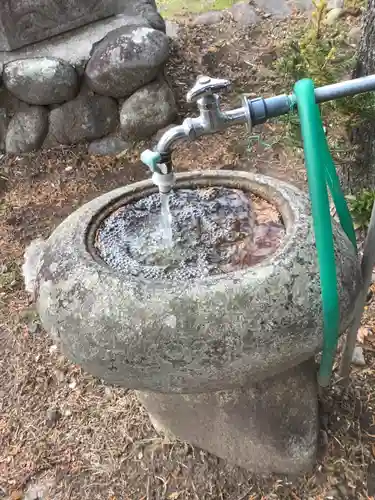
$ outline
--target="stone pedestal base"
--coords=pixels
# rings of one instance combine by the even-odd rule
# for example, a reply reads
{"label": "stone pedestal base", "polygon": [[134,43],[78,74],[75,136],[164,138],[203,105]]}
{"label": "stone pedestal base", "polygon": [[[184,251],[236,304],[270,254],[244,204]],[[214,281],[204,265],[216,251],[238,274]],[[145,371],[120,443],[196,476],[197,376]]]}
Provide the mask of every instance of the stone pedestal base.
{"label": "stone pedestal base", "polygon": [[317,450],[318,432],[318,411],[315,361],[312,359],[289,371],[251,387],[213,393],[191,394],[166,394],[147,392],[138,392],[138,397],[149,413],[153,424],[157,431],[168,435],[172,434],[179,439],[193,444],[254,473],[300,474],[309,471],[314,465]]}

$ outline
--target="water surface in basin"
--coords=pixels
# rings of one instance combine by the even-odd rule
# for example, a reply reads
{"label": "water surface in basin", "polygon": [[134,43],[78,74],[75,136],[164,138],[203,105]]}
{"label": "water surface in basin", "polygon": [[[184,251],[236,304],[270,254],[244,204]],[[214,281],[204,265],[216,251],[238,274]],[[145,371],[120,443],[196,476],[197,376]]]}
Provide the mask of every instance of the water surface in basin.
{"label": "water surface in basin", "polygon": [[285,228],[277,211],[270,203],[240,190],[223,187],[211,187],[198,189],[178,189],[171,193],[169,203],[172,231],[166,235],[165,218],[161,214],[162,208],[160,198],[158,193],[123,206],[108,216],[101,224],[96,233],[95,245],[100,256],[109,266],[120,272],[151,279],[192,280],[205,276],[225,273],[257,264],[275,252],[285,234]]}

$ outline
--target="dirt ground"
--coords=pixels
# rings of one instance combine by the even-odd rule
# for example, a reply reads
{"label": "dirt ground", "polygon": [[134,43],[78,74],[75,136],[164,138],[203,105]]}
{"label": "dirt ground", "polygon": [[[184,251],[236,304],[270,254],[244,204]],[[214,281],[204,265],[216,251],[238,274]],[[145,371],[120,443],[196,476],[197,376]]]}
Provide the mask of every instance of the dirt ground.
{"label": "dirt ground", "polygon": [[[256,477],[185,443],[171,442],[157,435],[132,391],[109,387],[68,362],[58,351],[41,328],[33,306],[24,291],[20,270],[24,248],[35,236],[47,237],[59,222],[84,202],[120,185],[144,178],[148,174],[138,160],[137,151],[121,158],[100,158],[87,155],[85,145],[16,157],[3,156],[0,168],[0,498],[15,500],[165,500],[211,499],[230,500],[323,500],[327,499],[364,500],[375,496],[375,357],[375,302],[370,297],[361,335],[367,366],[353,369],[349,388],[343,392],[336,373],[331,387],[321,400],[321,425],[319,458],[313,473],[301,478]],[[199,73],[230,77],[234,84],[235,94],[245,90],[248,94],[273,93],[281,89],[270,65],[277,55],[277,42],[287,26],[265,19],[262,25],[252,30],[239,30],[229,20],[215,28],[185,28],[174,48],[168,71],[178,96],[181,113],[189,112],[183,97]],[[191,145],[180,145],[174,156],[176,169],[213,168],[249,169],[285,178],[303,187],[305,180],[300,151],[286,150],[279,138],[277,126],[271,124],[248,134],[241,128]],[[234,104],[232,95],[227,98],[227,104]],[[302,22],[298,17],[287,24]]]}

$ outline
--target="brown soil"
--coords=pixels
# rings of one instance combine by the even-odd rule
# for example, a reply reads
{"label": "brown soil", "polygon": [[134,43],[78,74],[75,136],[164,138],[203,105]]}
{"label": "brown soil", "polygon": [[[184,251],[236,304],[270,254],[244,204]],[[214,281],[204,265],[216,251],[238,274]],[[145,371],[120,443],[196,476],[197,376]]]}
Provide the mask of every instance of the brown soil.
{"label": "brown soil", "polygon": [[[370,300],[364,321],[363,340],[367,366],[353,371],[348,391],[341,391],[337,375],[321,402],[321,442],[319,459],[313,473],[301,478],[254,478],[248,473],[185,443],[171,442],[157,435],[132,392],[107,386],[68,362],[55,348],[41,327],[32,305],[24,292],[20,269],[24,247],[36,236],[47,236],[59,222],[85,201],[113,188],[146,176],[145,168],[128,156],[118,159],[88,157],[83,146],[32,154],[21,158],[3,156],[0,170],[0,498],[15,500],[69,500],[149,500],[153,499],[188,500],[220,499],[225,500],[321,500],[330,498],[362,500],[375,496],[375,397],[374,393],[375,303]],[[266,87],[269,94],[278,86],[262,59],[274,42],[273,35],[283,28],[266,24],[255,31],[230,31],[227,24],[217,28],[186,30],[180,41],[186,53],[185,59],[177,48],[168,72],[174,75],[180,97],[202,69],[212,74],[229,75],[237,85],[258,94]],[[284,153],[280,144],[263,146],[259,138],[271,136],[270,126],[249,142],[242,130],[228,132],[221,137],[207,138],[194,145],[183,145],[175,154],[177,169],[206,168],[242,168],[271,173],[304,185],[304,173],[300,157]],[[217,64],[196,59],[203,43],[205,48],[220,36],[226,36]]]}

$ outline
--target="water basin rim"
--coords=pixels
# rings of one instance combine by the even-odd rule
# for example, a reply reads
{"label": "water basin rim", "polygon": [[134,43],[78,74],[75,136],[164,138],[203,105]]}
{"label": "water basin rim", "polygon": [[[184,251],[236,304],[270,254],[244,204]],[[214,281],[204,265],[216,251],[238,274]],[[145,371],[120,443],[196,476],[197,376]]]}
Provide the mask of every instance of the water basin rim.
{"label": "water basin rim", "polygon": [[[275,207],[280,212],[286,233],[281,243],[274,253],[257,264],[247,268],[227,273],[226,276],[242,276],[250,270],[254,270],[269,265],[282,254],[287,252],[287,246],[291,244],[295,231],[295,221],[301,216],[295,208],[302,202],[297,197],[292,199],[288,195],[291,190],[300,196],[304,194],[297,188],[283,181],[267,176],[241,171],[224,170],[216,171],[205,170],[180,173],[176,175],[175,189],[184,189],[204,187],[224,187],[242,190],[264,199]],[[126,205],[137,201],[157,192],[157,188],[153,185],[151,179],[135,183],[119,189],[119,196],[113,198],[93,214],[85,236],[85,245],[87,250],[96,263],[114,272],[114,270],[104,262],[94,244],[96,232],[104,220],[117,210]],[[218,274],[214,277],[205,277],[204,282],[222,276]],[[163,287],[167,282],[162,281]],[[115,194],[116,190],[111,192]]]}

